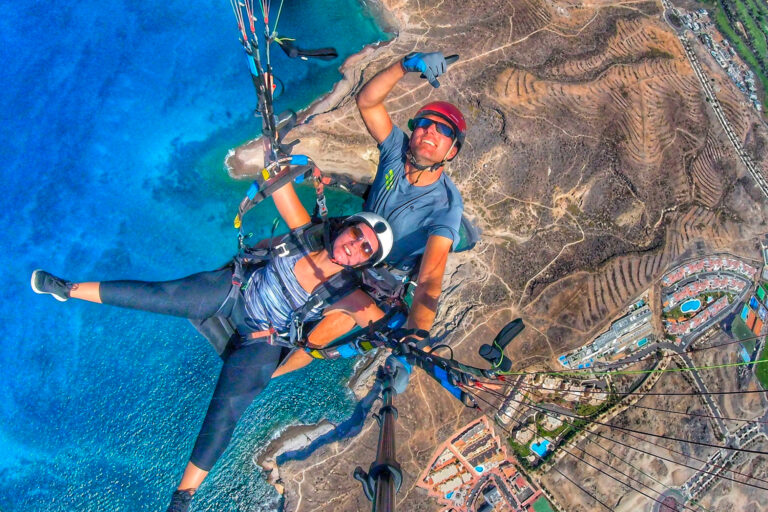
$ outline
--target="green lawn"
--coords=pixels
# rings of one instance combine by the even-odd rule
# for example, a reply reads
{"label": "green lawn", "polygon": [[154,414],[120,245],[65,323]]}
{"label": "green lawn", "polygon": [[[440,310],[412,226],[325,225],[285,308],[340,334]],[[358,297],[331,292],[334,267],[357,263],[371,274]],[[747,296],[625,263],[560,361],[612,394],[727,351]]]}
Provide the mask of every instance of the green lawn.
{"label": "green lawn", "polygon": [[759,363],[755,365],[755,372],[756,376],[764,389],[768,389],[768,349],[766,346],[765,340],[759,358]]}
{"label": "green lawn", "polygon": [[758,59],[764,60],[768,51],[768,47],[766,47],[766,42],[765,37],[756,22],[750,15],[746,5],[742,1],[736,0],[735,2],[737,14],[749,36],[753,41]]}
{"label": "green lawn", "polygon": [[[751,17],[745,4],[739,0],[735,0],[732,11],[739,19],[747,32],[752,36],[757,54],[753,54],[745,42],[742,35],[731,26],[723,10],[721,3],[729,0],[720,0],[715,11],[714,20],[718,29],[723,35],[734,47],[739,55],[755,73],[762,86],[764,92],[768,92],[768,79],[761,69],[760,62],[768,58],[768,46],[761,26],[766,24],[766,19],[764,15],[762,22]],[[762,9],[757,12],[762,14]]]}
{"label": "green lawn", "polygon": [[549,502],[542,496],[533,503],[533,510],[536,512],[554,512]]}
{"label": "green lawn", "polygon": [[575,408],[576,413],[581,416],[591,417],[606,407],[606,402],[596,405],[592,405],[579,403]]}
{"label": "green lawn", "polygon": [[756,15],[754,19],[755,23],[760,31],[764,34],[765,37],[768,37],[768,4],[765,4],[757,0],[746,0],[745,3],[747,7],[753,11]]}
{"label": "green lawn", "polygon": [[531,455],[531,451],[528,445],[522,445],[516,442],[511,438],[509,438],[508,441],[516,455],[522,459]]}
{"label": "green lawn", "polygon": [[745,323],[738,315],[733,321],[731,327],[731,332],[733,336],[740,340],[744,340],[748,338],[754,338],[754,333],[747,327]]}

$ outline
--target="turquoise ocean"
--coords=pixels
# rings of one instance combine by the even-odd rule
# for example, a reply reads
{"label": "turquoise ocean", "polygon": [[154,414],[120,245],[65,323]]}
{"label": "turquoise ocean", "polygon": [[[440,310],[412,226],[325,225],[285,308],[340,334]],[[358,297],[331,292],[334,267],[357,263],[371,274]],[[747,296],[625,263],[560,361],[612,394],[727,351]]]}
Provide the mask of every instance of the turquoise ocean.
{"label": "turquoise ocean", "polygon": [[[232,257],[237,245],[231,218],[250,183],[230,180],[221,162],[229,149],[257,135],[260,122],[251,115],[256,101],[233,16],[227,2],[88,0],[62,3],[25,0],[0,4],[2,37],[0,150],[2,154],[0,229],[2,316],[0,323],[0,511],[163,511],[183,471],[222,363],[186,320],[73,301],[63,304],[30,291],[29,275],[37,267],[72,280],[136,279],[164,280],[218,267]],[[289,423],[345,420],[356,404],[344,385],[354,361],[319,364],[273,382],[245,414],[230,446],[197,495],[194,511],[275,511],[281,502],[253,462],[253,455]],[[335,46],[341,57],[331,62],[290,61],[275,47],[272,64],[286,86],[276,108],[301,109],[332,88],[343,60],[369,43],[389,38],[359,0],[287,0],[277,30],[307,47]],[[265,204],[249,213],[249,230],[263,237],[277,212]],[[354,198],[337,194],[329,197],[333,213],[352,212],[361,204]],[[304,188],[300,194],[311,207],[312,190]],[[349,461],[351,469],[368,461]]]}

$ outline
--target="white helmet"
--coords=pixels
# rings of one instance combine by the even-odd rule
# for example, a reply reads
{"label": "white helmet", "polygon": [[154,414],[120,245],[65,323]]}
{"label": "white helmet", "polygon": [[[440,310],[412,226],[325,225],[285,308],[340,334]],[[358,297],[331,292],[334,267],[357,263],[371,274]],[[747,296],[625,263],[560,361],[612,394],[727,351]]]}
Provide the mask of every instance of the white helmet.
{"label": "white helmet", "polygon": [[371,258],[371,267],[381,263],[387,257],[393,246],[394,238],[392,228],[386,219],[374,213],[368,212],[360,212],[345,219],[345,224],[349,224],[357,222],[362,222],[366,224],[373,230],[377,237],[379,244],[379,249]]}

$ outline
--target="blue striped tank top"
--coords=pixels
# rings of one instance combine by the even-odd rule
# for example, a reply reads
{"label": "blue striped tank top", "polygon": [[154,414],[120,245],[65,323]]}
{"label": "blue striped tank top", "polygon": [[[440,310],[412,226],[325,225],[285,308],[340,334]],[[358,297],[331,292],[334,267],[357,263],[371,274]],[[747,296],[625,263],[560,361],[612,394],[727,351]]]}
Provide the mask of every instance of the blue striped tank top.
{"label": "blue striped tank top", "polygon": [[[294,273],[294,267],[297,261],[306,255],[296,250],[299,254],[283,257],[275,256],[264,266],[253,272],[249,279],[244,295],[245,309],[257,330],[267,330],[271,324],[279,333],[287,332],[290,325],[293,311],[306,303],[310,296],[299,284]],[[314,320],[320,318],[323,306],[321,304],[308,315],[307,320]],[[288,293],[287,298],[280,281],[281,277]]]}

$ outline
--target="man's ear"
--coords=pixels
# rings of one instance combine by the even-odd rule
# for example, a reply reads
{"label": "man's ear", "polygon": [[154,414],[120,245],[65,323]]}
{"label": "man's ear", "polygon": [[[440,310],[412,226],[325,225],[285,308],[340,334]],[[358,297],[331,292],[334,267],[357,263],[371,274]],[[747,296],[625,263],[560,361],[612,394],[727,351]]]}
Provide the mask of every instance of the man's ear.
{"label": "man's ear", "polygon": [[450,150],[446,159],[446,160],[450,161],[454,159],[457,154],[459,150],[459,148],[458,147],[454,145],[454,147]]}

